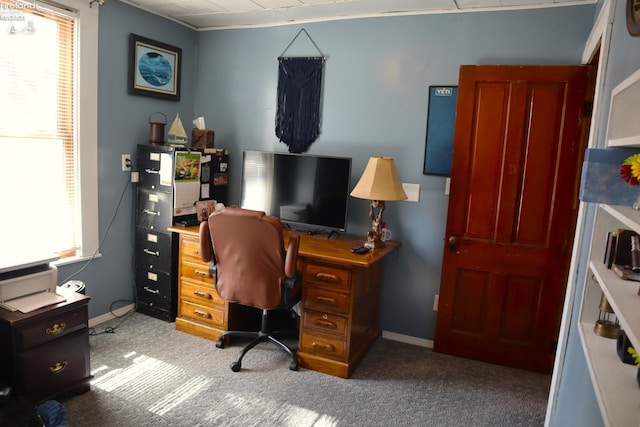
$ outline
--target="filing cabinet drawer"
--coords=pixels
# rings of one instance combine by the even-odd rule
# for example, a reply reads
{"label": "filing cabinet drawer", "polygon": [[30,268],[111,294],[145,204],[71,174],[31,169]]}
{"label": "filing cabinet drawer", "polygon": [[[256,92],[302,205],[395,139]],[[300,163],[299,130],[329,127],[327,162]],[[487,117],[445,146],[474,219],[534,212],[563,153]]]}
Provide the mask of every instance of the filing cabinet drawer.
{"label": "filing cabinet drawer", "polygon": [[312,354],[328,356],[338,359],[344,358],[345,354],[345,343],[343,339],[326,335],[307,333],[306,331],[301,334],[299,346],[301,350]]}
{"label": "filing cabinet drawer", "polygon": [[173,207],[173,194],[141,188],[138,188],[136,212],[136,224],[138,227],[160,231],[164,232],[172,224],[173,218],[172,205]]}
{"label": "filing cabinet drawer", "polygon": [[195,283],[182,279],[180,293],[181,298],[198,304],[210,307],[219,306],[224,306],[225,303],[217,293],[214,287]]}
{"label": "filing cabinet drawer", "polygon": [[88,327],[87,321],[88,315],[86,306],[83,308],[59,315],[34,324],[17,331],[17,339],[22,348],[27,349],[65,336],[74,332]]}
{"label": "filing cabinet drawer", "polygon": [[351,287],[351,270],[336,268],[332,266],[328,266],[321,264],[307,263],[304,267],[303,277],[306,284],[314,284],[342,290],[349,291]]}
{"label": "filing cabinet drawer", "polygon": [[348,319],[344,317],[338,316],[332,314],[319,312],[311,310],[305,310],[303,318],[303,327],[306,331],[307,328],[329,333],[332,333],[344,337],[346,335]]}
{"label": "filing cabinet drawer", "polygon": [[215,308],[193,303],[186,300],[180,300],[180,317],[186,317],[220,327],[226,328],[225,316],[226,310],[226,306],[221,308]]}
{"label": "filing cabinet drawer", "polygon": [[314,309],[320,311],[347,315],[350,310],[350,299],[348,295],[314,287],[310,287],[306,288],[303,288],[303,302],[306,309]]}
{"label": "filing cabinet drawer", "polygon": [[172,253],[171,234],[154,230],[137,227],[136,232],[136,260],[137,268],[141,268],[147,270],[159,270],[169,273],[172,269]]}
{"label": "filing cabinet drawer", "polygon": [[215,281],[213,275],[209,271],[209,266],[204,263],[197,263],[189,262],[183,259],[181,262],[181,276],[190,279],[194,281],[212,285],[214,285]]}
{"label": "filing cabinet drawer", "polygon": [[169,274],[163,272],[144,270],[139,271],[136,283],[137,297],[141,300],[159,305],[168,309],[171,298],[171,278]]}
{"label": "filing cabinet drawer", "polygon": [[34,401],[41,400],[80,381],[88,376],[90,371],[88,345],[88,330],[84,329],[68,336],[58,339],[39,347],[26,351],[20,355],[20,365],[23,371],[25,390],[20,391]]}
{"label": "filing cabinet drawer", "polygon": [[151,147],[139,145],[137,160],[137,165],[139,172],[139,186],[160,191],[171,192],[173,183],[174,157],[174,149],[170,147],[165,147],[157,146]]}

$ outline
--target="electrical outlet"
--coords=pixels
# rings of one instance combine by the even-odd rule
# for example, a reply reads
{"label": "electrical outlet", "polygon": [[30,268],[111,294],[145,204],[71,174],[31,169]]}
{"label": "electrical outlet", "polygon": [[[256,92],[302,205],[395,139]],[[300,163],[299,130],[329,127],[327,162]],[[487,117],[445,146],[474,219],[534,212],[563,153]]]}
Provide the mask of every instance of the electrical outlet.
{"label": "electrical outlet", "polygon": [[122,171],[131,171],[131,155],[129,154],[122,154],[121,159],[121,165]]}
{"label": "electrical outlet", "polygon": [[433,311],[437,312],[438,311],[439,295],[440,294],[436,294],[434,299],[433,310]]}

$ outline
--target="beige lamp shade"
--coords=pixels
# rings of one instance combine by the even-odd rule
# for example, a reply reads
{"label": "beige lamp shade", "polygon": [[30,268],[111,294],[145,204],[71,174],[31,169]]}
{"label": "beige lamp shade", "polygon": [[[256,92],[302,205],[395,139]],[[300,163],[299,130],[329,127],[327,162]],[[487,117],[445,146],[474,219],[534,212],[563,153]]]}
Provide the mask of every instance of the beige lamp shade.
{"label": "beige lamp shade", "polygon": [[406,200],[407,196],[403,189],[395,166],[394,159],[390,157],[371,157],[359,181],[350,194],[354,197],[364,199],[382,201],[391,201]]}

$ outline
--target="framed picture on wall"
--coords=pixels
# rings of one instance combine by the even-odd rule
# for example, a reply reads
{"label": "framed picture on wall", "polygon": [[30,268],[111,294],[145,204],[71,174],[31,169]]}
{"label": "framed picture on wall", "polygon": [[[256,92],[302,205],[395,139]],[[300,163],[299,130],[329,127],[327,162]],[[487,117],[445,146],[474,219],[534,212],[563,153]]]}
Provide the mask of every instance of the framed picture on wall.
{"label": "framed picture on wall", "polygon": [[129,40],[129,66],[128,93],[133,94],[154,97],[176,101],[180,101],[181,64],[182,49],[177,47],[153,40],[131,33]]}
{"label": "framed picture on wall", "polygon": [[446,176],[450,176],[451,169],[457,97],[458,86],[429,86],[426,141],[423,174]]}

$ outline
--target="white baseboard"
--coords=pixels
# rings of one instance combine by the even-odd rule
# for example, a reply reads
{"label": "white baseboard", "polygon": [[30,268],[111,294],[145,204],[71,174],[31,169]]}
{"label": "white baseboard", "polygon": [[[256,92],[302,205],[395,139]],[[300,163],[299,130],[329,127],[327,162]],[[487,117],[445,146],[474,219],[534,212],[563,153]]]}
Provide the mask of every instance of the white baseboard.
{"label": "white baseboard", "polygon": [[95,327],[95,326],[113,319],[117,317],[121,316],[135,309],[135,304],[130,304],[117,309],[112,312],[106,313],[102,315],[89,319],[89,327]]}
{"label": "white baseboard", "polygon": [[431,349],[433,349],[433,341],[401,334],[396,333],[387,331],[382,331],[382,338],[388,339],[394,341],[401,342],[414,345]]}

